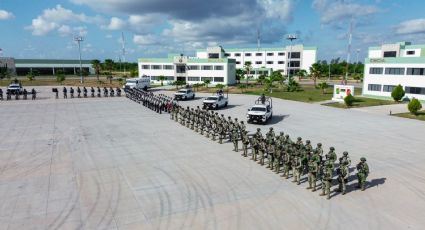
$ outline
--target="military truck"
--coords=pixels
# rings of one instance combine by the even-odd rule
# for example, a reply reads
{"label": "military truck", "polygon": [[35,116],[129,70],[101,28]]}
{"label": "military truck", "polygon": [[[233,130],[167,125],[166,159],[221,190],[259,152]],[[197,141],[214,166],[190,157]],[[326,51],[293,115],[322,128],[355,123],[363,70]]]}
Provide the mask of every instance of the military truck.
{"label": "military truck", "polygon": [[195,93],[191,90],[193,89],[187,88],[183,89],[181,89],[174,93],[174,98],[177,100],[181,100],[194,99],[195,97]]}
{"label": "military truck", "polygon": [[203,100],[203,107],[204,109],[215,110],[220,108],[227,107],[228,103],[228,96],[225,97],[223,93],[220,91],[213,95],[208,97]]}
{"label": "military truck", "polygon": [[248,109],[247,116],[247,123],[257,123],[266,124],[268,120],[272,119],[273,113],[272,98],[270,97],[266,97],[263,95],[255,101],[255,105]]}

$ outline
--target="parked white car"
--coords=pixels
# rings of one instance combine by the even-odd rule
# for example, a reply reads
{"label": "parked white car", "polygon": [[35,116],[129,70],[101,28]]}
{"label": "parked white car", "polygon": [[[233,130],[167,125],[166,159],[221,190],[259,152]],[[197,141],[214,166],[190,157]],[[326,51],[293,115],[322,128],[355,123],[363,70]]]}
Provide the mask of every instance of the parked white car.
{"label": "parked white car", "polygon": [[126,84],[122,87],[125,89],[132,89],[134,88],[146,90],[150,87],[150,77],[146,76],[141,76],[143,77],[136,78],[126,79]]}
{"label": "parked white car", "polygon": [[247,113],[247,123],[259,123],[266,124],[268,120],[272,118],[273,114],[272,103],[272,99],[270,98],[262,98],[260,97],[255,103],[255,105],[250,108]]}

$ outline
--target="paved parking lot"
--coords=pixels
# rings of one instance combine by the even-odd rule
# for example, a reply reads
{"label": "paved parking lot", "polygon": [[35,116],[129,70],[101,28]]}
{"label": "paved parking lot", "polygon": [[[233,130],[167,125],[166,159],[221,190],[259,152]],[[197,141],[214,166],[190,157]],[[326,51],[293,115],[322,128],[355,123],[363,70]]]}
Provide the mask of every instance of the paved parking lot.
{"label": "paved parking lot", "polygon": [[[264,133],[271,124],[278,131],[284,130],[294,139],[299,136],[312,140],[313,144],[321,141],[327,150],[332,144],[339,155],[345,150],[349,151],[354,165],[362,155],[367,158],[371,170],[369,188],[363,192],[356,190],[354,181],[350,182],[348,195],[343,196],[333,192],[330,201],[306,189],[306,181],[298,186],[234,152],[230,143],[220,145],[170,120],[167,114],[159,115],[125,98],[52,99],[48,88],[40,88],[39,101],[0,101],[1,132],[0,137],[0,229],[423,229],[425,208],[425,156],[424,151],[425,123],[418,121],[298,102],[274,100],[274,118],[270,125],[260,126]],[[255,100],[255,96],[231,95],[229,107],[219,112],[243,119],[250,104]],[[199,99],[181,104],[200,105],[203,100]],[[253,131],[258,125],[248,125],[248,129]]]}

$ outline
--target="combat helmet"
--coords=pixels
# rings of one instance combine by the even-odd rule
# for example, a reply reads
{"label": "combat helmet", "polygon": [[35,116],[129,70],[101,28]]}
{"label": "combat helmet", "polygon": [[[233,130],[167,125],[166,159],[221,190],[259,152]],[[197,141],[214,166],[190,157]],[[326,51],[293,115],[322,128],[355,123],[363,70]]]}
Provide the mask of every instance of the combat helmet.
{"label": "combat helmet", "polygon": [[348,152],[346,151],[344,151],[343,154],[344,156],[348,156]]}
{"label": "combat helmet", "polygon": [[334,147],[330,147],[330,150],[333,151],[336,149]]}
{"label": "combat helmet", "polygon": [[366,158],[365,157],[361,157],[360,159],[362,162],[366,162]]}

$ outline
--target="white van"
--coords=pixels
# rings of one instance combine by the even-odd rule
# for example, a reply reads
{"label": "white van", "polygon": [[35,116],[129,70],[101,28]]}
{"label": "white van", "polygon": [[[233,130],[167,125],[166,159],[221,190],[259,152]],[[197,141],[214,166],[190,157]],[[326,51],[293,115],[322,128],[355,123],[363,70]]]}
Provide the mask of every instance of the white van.
{"label": "white van", "polygon": [[132,89],[134,88],[146,90],[150,87],[150,77],[146,76],[141,76],[143,77],[136,78],[126,79],[126,84],[122,87],[125,89]]}

